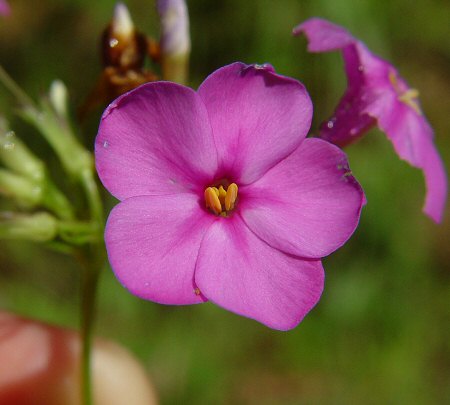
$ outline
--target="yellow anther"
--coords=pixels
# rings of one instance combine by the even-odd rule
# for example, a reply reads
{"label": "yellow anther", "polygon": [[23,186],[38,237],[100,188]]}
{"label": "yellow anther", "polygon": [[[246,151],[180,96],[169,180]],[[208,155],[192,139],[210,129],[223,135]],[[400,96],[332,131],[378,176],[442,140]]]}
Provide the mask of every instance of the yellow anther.
{"label": "yellow anther", "polygon": [[231,183],[228,188],[226,192],[225,201],[225,211],[229,211],[233,209],[237,198],[238,192],[238,188],[236,184],[235,183]]}
{"label": "yellow anther", "polygon": [[218,196],[215,191],[213,187],[209,187],[205,189],[204,197],[205,196],[206,207],[211,210],[216,214],[219,215],[222,211],[222,207]]}
{"label": "yellow anther", "polygon": [[226,191],[222,184],[218,187],[207,187],[204,192],[206,207],[216,214],[224,217],[228,216],[228,212],[234,209],[237,198],[238,192],[238,188],[235,183],[231,183],[228,187]]}
{"label": "yellow anther", "polygon": [[421,115],[422,113],[421,111],[417,100],[419,96],[419,94],[418,90],[414,89],[408,89],[407,91],[402,94],[398,97],[400,101],[406,104],[415,110],[417,114]]}
{"label": "yellow anther", "polygon": [[404,103],[413,109],[417,114],[422,115],[422,111],[421,110],[418,102],[419,92],[417,89],[410,88],[403,92],[400,87],[398,81],[397,76],[393,70],[389,74],[389,79],[395,90],[398,96],[398,100]]}
{"label": "yellow anther", "polygon": [[218,190],[218,196],[222,206],[223,207],[225,203],[225,199],[227,192],[221,184]]}
{"label": "yellow anther", "polygon": [[397,93],[399,93],[398,84],[397,76],[395,72],[394,71],[390,71],[389,74],[389,79],[390,81]]}

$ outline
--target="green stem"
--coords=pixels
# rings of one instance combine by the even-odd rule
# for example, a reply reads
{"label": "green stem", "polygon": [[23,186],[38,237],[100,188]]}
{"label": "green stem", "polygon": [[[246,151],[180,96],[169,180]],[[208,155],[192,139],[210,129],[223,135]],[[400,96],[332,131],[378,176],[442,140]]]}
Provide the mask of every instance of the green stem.
{"label": "green stem", "polygon": [[43,185],[44,192],[43,195],[42,205],[50,210],[56,214],[60,218],[64,220],[71,220],[74,218],[74,214],[72,206],[68,199],[66,197],[56,186],[50,179],[48,179]]}
{"label": "green stem", "polygon": [[97,243],[99,239],[99,224],[96,222],[87,221],[89,222],[77,221],[58,221],[58,233],[61,239],[65,242],[72,245],[82,245],[88,243]]}
{"label": "green stem", "polygon": [[104,265],[103,256],[104,248],[102,243],[98,243],[88,247],[88,251],[83,255],[86,262],[81,275],[81,312],[80,316],[81,320],[81,386],[83,405],[92,405],[92,352],[93,328],[95,319],[96,307],[97,289],[102,266]]}
{"label": "green stem", "polygon": [[[81,174],[81,183],[87,198],[92,220],[99,224],[99,229],[103,229],[103,207],[100,196],[98,188],[92,170],[84,170]],[[104,235],[99,235],[101,240]]]}
{"label": "green stem", "polygon": [[188,53],[181,55],[162,55],[162,67],[163,79],[185,85],[188,81],[189,77],[189,54]]}
{"label": "green stem", "polygon": [[23,106],[27,106],[32,108],[36,110],[36,106],[32,99],[25,93],[9,75],[3,68],[0,64],[0,81],[18,100]]}
{"label": "green stem", "polygon": [[103,217],[103,208],[94,174],[91,170],[86,170],[81,173],[80,180],[87,198],[92,222],[97,225],[99,232],[98,239],[87,247],[86,257],[87,263],[83,270],[82,281],[81,289],[82,287],[81,324],[82,347],[81,356],[81,378],[83,405],[92,405],[92,378],[91,355],[93,332],[92,334],[94,319],[97,288],[101,269],[105,262],[105,250],[103,236],[100,232],[104,228]]}

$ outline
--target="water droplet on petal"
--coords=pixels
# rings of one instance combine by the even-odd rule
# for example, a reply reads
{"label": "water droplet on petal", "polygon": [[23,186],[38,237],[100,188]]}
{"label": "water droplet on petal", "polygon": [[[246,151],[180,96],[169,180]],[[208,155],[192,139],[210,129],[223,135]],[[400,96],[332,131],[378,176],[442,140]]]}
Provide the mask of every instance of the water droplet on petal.
{"label": "water droplet on petal", "polygon": [[262,64],[254,64],[255,69],[267,70],[271,70],[272,68],[272,66],[270,64],[266,63]]}
{"label": "water droplet on petal", "polygon": [[364,70],[364,66],[363,65],[359,65],[358,67],[358,71],[363,72]]}
{"label": "water droplet on petal", "polygon": [[109,147],[109,145],[108,141],[104,141],[103,144],[103,146],[105,149]]}
{"label": "water droplet on petal", "polygon": [[330,130],[331,129],[334,127],[334,122],[331,120],[327,122],[327,126]]}

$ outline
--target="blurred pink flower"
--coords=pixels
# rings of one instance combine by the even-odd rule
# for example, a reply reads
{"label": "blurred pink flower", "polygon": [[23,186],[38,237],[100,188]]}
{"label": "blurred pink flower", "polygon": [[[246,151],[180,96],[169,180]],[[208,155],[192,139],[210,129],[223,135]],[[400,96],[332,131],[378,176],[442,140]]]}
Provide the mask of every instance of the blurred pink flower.
{"label": "blurred pink flower", "polygon": [[10,7],[6,0],[0,0],[0,15],[9,15],[10,13]]}
{"label": "blurred pink flower", "polygon": [[392,65],[370,52],[364,44],[341,27],[319,18],[313,18],[301,24],[294,29],[294,35],[304,33],[309,41],[308,50],[312,52],[342,51],[348,83],[348,88],[339,103],[332,117],[321,126],[319,137],[340,146],[353,142],[360,137],[376,124],[385,132],[400,158],[405,160],[413,166],[422,169],[424,174],[427,190],[424,212],[436,222],[441,222],[444,210],[447,193],[447,181],[444,167],[433,141],[433,131],[420,108],[417,91],[410,88]]}
{"label": "blurred pink flower", "polygon": [[103,115],[96,141],[96,164],[99,175],[106,188],[121,201],[112,211],[107,222],[105,240],[111,265],[120,282],[135,295],[158,303],[178,305],[199,303],[210,300],[229,310],[257,320],[275,329],[287,330],[296,326],[318,301],[323,289],[324,275],[320,259],[340,247],[351,235],[358,224],[363,198],[362,190],[349,171],[345,154],[337,147],[320,139],[305,139],[312,118],[312,103],[303,85],[295,80],[276,74],[270,65],[247,65],[235,63],[215,71],[205,80],[198,91],[170,82],[149,83],[120,97],[109,106]]}

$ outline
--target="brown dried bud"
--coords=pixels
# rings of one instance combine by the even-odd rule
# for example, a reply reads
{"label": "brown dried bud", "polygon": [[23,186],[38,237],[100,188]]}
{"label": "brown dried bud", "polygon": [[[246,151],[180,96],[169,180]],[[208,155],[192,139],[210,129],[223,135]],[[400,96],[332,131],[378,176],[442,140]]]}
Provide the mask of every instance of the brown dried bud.
{"label": "brown dried bud", "polygon": [[113,66],[122,70],[135,69],[139,69],[143,68],[144,63],[147,52],[147,41],[145,36],[136,30],[132,21],[128,10],[124,4],[118,3],[115,8],[112,21],[104,31],[102,35],[102,40],[101,42],[103,67]]}

